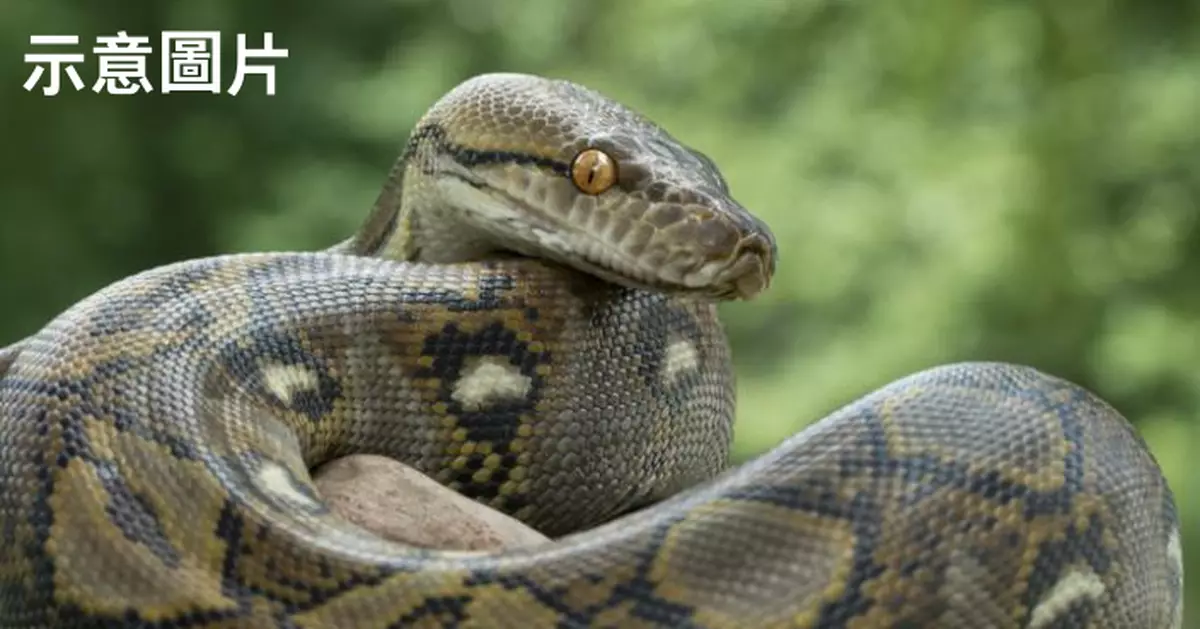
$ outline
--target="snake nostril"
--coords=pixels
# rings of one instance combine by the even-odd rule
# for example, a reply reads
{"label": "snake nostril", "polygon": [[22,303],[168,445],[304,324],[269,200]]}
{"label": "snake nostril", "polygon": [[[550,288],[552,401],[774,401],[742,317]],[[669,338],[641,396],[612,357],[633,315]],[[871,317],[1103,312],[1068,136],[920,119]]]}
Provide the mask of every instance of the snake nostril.
{"label": "snake nostril", "polygon": [[771,240],[756,234],[739,243],[738,258],[751,257],[760,261],[761,267],[768,276],[773,275],[776,264],[776,250]]}
{"label": "snake nostril", "polygon": [[775,261],[774,248],[768,240],[758,236],[753,236],[738,243],[735,254],[725,273],[731,293],[742,299],[750,299],[762,292],[770,285],[775,269]]}

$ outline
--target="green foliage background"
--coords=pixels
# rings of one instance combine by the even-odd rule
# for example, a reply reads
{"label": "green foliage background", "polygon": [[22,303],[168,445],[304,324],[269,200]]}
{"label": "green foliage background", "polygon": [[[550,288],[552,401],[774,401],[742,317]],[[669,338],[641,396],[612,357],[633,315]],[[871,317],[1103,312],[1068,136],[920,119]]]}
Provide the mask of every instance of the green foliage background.
{"label": "green foliage background", "polygon": [[[574,78],[640,109],[721,164],[736,195],[774,228],[781,247],[780,269],[771,292],[756,302],[725,308],[741,376],[737,457],[750,457],[862,393],[918,369],[957,360],[1004,360],[1030,364],[1095,389],[1138,424],[1170,478],[1185,521],[1184,544],[1189,573],[1200,572],[1200,480],[1189,463],[1200,444],[1200,296],[1193,274],[1200,268],[1200,8],[1195,0],[916,1],[749,1],[375,0],[264,2],[159,0],[26,2],[0,4],[0,113],[5,147],[0,160],[0,344],[28,335],[72,302],[123,276],[170,261],[222,252],[325,247],[357,227],[415,118],[444,91],[471,74],[501,69]],[[180,94],[122,97],[69,90],[53,99],[23,91],[30,34],[78,34],[85,45],[119,30],[153,37],[152,81],[157,88],[158,33],[165,29],[223,31],[226,86],[233,73],[234,33],[245,32],[256,45],[267,30],[291,56],[277,63],[277,96],[266,96],[262,78],[251,77],[240,95]],[[90,54],[80,71],[89,88],[98,68]],[[1189,607],[1200,605],[1200,578],[1189,579]]]}

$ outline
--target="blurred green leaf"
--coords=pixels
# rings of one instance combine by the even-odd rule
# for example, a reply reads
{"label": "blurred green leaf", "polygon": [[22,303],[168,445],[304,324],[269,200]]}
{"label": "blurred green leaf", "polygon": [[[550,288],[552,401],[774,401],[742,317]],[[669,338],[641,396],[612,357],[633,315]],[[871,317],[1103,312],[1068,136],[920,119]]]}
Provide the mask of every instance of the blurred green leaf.
{"label": "blurred green leaf", "polygon": [[[120,3],[8,3],[0,7],[0,83],[10,90],[0,104],[7,148],[0,157],[0,237],[0,344],[26,335],[73,302],[121,276],[178,259],[230,251],[319,248],[342,239],[360,222],[414,121],[441,93],[471,74],[488,71],[542,72],[579,81],[637,107],[721,164],[737,196],[771,225],[780,241],[780,267],[771,291],[755,303],[723,306],[740,373],[736,457],[744,460],[863,393],[917,369],[957,360],[1006,360],[1033,365],[1094,389],[1137,423],[1161,462],[1178,496],[1187,540],[1200,539],[1200,502],[1187,456],[1200,448],[1200,293],[1194,289],[1200,266],[1200,7],[1194,2],[953,2],[633,2],[350,0],[332,12],[327,2],[139,1]],[[234,34],[245,31],[256,44],[268,29],[291,56],[277,63],[277,95],[265,96],[261,77],[251,77],[241,95],[179,94],[126,97],[67,93],[51,99],[22,91],[29,34],[80,34],[86,43],[97,34],[209,28],[223,31],[226,78],[233,72]],[[1200,607],[1200,579],[1189,579],[1189,607]],[[1200,570],[1198,551],[1185,542],[1189,573]],[[85,79],[96,76],[94,61],[80,67]]]}

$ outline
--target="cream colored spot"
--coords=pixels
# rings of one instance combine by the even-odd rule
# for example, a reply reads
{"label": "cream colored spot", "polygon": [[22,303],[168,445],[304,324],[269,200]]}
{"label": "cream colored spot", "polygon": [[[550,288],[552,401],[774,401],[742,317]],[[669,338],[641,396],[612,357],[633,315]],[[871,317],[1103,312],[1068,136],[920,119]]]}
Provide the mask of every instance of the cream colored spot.
{"label": "cream colored spot", "polygon": [[266,388],[284,404],[289,404],[296,393],[307,390],[316,390],[319,384],[317,374],[303,365],[273,363],[262,366],[262,375]]}
{"label": "cream colored spot", "polygon": [[691,341],[684,339],[673,341],[666,349],[663,367],[663,376],[668,384],[675,382],[682,374],[696,370],[699,366],[699,355],[695,346]]}
{"label": "cream colored spot", "polygon": [[950,552],[950,561],[945,572],[945,580],[938,593],[946,603],[946,609],[940,617],[938,626],[953,627],[988,626],[1004,626],[1009,620],[1010,611],[998,601],[988,589],[992,577],[987,568],[968,552],[953,548]]}
{"label": "cream colored spot", "polygon": [[257,483],[261,489],[291,502],[309,505],[315,504],[314,500],[296,487],[287,469],[277,463],[269,461],[264,461],[257,474]]}
{"label": "cream colored spot", "polygon": [[518,400],[527,396],[532,387],[532,379],[522,374],[518,368],[503,358],[488,356],[467,364],[465,372],[455,384],[451,397],[462,405],[466,410],[477,411],[486,406],[505,399]]}
{"label": "cream colored spot", "polygon": [[1043,598],[1032,612],[1029,629],[1038,629],[1048,626],[1080,600],[1088,599],[1093,600],[1101,599],[1105,592],[1105,586],[1096,574],[1088,567],[1070,569],[1054,586],[1048,594]]}
{"label": "cream colored spot", "polygon": [[1168,540],[1167,549],[1167,556],[1174,566],[1178,574],[1183,574],[1183,555],[1182,551],[1181,538],[1178,530],[1174,530],[1171,534]]}
{"label": "cream colored spot", "polygon": [[[1181,538],[1177,528],[1171,534],[1168,540],[1167,549],[1167,556],[1173,565],[1178,579],[1180,580],[1180,589],[1182,589],[1182,582],[1184,571]],[[1183,625],[1183,602],[1184,596],[1181,594],[1173,614],[1171,626],[1172,629],[1180,629]]]}

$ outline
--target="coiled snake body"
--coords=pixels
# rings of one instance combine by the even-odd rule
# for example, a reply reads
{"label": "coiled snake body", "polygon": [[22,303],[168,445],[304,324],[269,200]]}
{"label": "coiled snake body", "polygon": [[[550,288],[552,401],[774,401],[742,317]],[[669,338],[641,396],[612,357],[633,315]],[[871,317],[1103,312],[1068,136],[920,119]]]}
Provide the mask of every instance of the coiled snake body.
{"label": "coiled snake body", "polygon": [[[422,118],[362,231],[329,251],[232,255],[170,264],[118,282],[75,305],[34,335],[0,352],[0,627],[384,628],[389,627],[984,627],[1161,629],[1181,626],[1182,557],[1173,498],[1152,456],[1123,417],[1087,391],[1029,368],[995,363],[955,364],[911,375],[853,402],[749,464],[725,471],[734,409],[733,376],[715,301],[751,297],[768,287],[777,248],[768,229],[735,202],[713,163],[630,110],[575,84],[521,75],[478,76],[453,89]],[[317,496],[307,471],[324,460],[354,452],[388,454],[553,535],[577,532],[542,546],[488,553],[422,551],[384,541],[332,515]]]}

